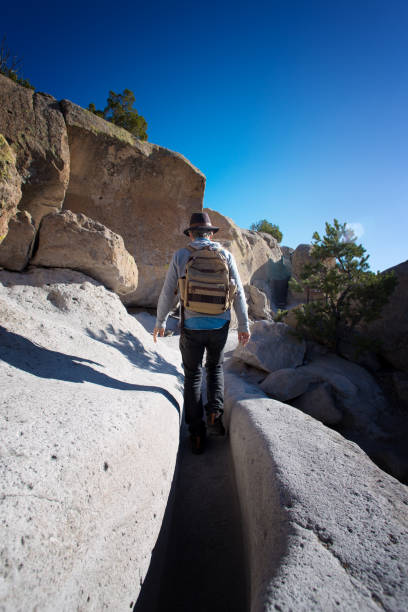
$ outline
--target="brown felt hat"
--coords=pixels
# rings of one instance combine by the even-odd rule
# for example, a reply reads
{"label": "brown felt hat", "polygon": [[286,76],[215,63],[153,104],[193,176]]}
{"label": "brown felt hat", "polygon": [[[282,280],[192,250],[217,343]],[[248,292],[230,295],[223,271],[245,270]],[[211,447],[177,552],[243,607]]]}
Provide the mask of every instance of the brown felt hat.
{"label": "brown felt hat", "polygon": [[190,226],[184,230],[184,235],[188,236],[189,231],[196,229],[201,229],[210,231],[216,233],[219,229],[219,227],[212,226],[210,218],[208,214],[204,212],[200,213],[192,213],[190,220]]}

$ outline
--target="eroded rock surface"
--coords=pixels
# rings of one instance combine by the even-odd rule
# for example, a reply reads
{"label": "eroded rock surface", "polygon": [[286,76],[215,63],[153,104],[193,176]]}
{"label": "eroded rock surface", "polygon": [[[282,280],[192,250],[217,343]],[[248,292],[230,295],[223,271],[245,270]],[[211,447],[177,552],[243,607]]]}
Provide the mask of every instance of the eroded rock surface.
{"label": "eroded rock surface", "polygon": [[229,432],[247,542],[251,599],[250,609],[257,612],[263,610],[315,610],[319,612],[330,610],[386,610],[397,612],[404,609],[408,600],[408,550],[406,543],[408,536],[408,488],[380,470],[359,447],[310,417],[286,404],[265,397],[260,389],[248,383],[241,377],[228,372],[226,376],[226,416],[229,421]]}
{"label": "eroded rock surface", "polygon": [[137,140],[126,131],[65,100],[61,102],[67,126],[71,156],[71,177],[63,208],[78,213],[82,213],[101,223],[122,237],[126,248],[135,259],[139,270],[139,286],[136,292],[127,295],[126,304],[157,306],[157,301],[172,254],[188,242],[182,232],[187,227],[192,212],[201,210],[205,184],[205,176],[181,155],[153,144]]}
{"label": "eroded rock surface", "polygon": [[103,283],[107,287],[119,294],[123,294],[136,290],[138,279],[138,271],[134,259],[126,250],[122,238],[101,224],[81,214],[76,214],[66,210],[61,213],[48,214],[43,220],[40,227],[38,249],[31,263],[37,266],[68,268],[80,271]]}
{"label": "eroded rock surface", "polygon": [[213,210],[206,208],[205,210],[210,216],[212,224],[221,228],[215,235],[214,239],[218,241],[234,255],[240,275],[243,284],[254,284],[254,280],[268,281],[272,278],[271,273],[271,262],[279,261],[281,258],[281,253],[278,242],[274,238],[268,234],[239,228],[231,219]]}
{"label": "eroded rock surface", "polygon": [[16,156],[14,150],[10,147],[0,130],[0,247],[6,236],[8,231],[9,220],[14,216],[21,198],[21,179],[16,168]]}
{"label": "eroded rock surface", "polygon": [[13,271],[22,271],[28,264],[36,235],[36,229],[32,221],[31,215],[26,211],[19,211],[17,214],[10,218],[8,226],[8,232],[0,248],[0,266]]}
{"label": "eroded rock surface", "polygon": [[147,572],[160,529],[172,482],[178,449],[180,411],[182,404],[179,379],[181,370],[176,354],[167,344],[154,345],[152,338],[133,317],[128,314],[117,296],[89,277],[75,271],[34,268],[27,273],[0,272],[0,379],[2,415],[0,423],[0,503],[2,520],[0,526],[2,580],[0,605],[6,610],[125,610],[133,607]]}
{"label": "eroded rock surface", "polygon": [[302,364],[306,348],[305,342],[294,337],[290,332],[288,326],[283,323],[277,323],[266,321],[259,321],[253,324],[251,331],[251,338],[246,346],[239,345],[234,352],[234,358],[242,361],[250,365],[267,372],[271,372],[285,368],[293,368]]}
{"label": "eroded rock surface", "polygon": [[253,285],[245,285],[244,288],[248,306],[248,313],[250,318],[256,320],[270,320],[272,319],[270,307],[268,301],[267,296],[264,292]]}
{"label": "eroded rock surface", "polygon": [[31,214],[36,227],[44,215],[61,208],[69,178],[69,156],[68,141],[65,123],[58,102],[51,96],[33,91],[17,84],[7,77],[0,75],[0,132],[16,155],[16,168],[22,183],[22,198],[19,204],[19,210],[26,210]]}

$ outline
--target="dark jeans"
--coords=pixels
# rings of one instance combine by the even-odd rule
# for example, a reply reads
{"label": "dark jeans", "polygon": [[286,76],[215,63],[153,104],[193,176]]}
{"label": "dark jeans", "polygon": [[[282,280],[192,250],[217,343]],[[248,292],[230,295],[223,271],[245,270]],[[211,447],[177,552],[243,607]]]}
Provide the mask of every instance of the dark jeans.
{"label": "dark jeans", "polygon": [[204,426],[203,419],[203,408],[201,391],[202,379],[202,362],[205,348],[207,352],[205,365],[207,376],[207,401],[206,410],[211,411],[216,411],[223,408],[224,392],[224,382],[223,367],[224,349],[228,334],[229,321],[221,329],[213,330],[194,330],[184,329],[181,334],[180,345],[185,376],[184,385],[184,409],[185,419],[191,433],[199,433]]}

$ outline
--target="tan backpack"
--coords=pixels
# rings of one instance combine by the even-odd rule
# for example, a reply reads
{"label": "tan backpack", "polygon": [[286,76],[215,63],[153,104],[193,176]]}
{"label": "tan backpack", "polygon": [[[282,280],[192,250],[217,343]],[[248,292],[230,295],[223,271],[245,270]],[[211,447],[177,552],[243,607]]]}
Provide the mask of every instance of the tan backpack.
{"label": "tan backpack", "polygon": [[198,250],[188,246],[191,253],[186,265],[185,276],[178,279],[181,300],[184,307],[199,313],[212,315],[221,314],[231,307],[237,289],[235,284],[230,280],[228,263],[226,258],[221,251],[207,247]]}

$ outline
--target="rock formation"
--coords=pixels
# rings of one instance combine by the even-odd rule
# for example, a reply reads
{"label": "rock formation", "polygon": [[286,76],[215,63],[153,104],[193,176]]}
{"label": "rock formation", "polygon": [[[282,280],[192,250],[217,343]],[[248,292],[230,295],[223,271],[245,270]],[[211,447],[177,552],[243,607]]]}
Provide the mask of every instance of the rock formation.
{"label": "rock formation", "polygon": [[271,610],[312,610],[319,612],[330,610],[387,610],[397,612],[405,608],[408,597],[408,549],[406,545],[408,534],[406,515],[408,502],[408,488],[380,470],[357,445],[290,406],[266,397],[259,388],[248,383],[242,375],[226,372],[226,417],[229,421],[229,433],[240,501],[248,560],[251,599],[249,607],[252,611]]}
{"label": "rock formation", "polygon": [[31,261],[32,265],[54,268],[67,268],[80,271],[103,283],[107,287],[119,294],[125,294],[135,290],[138,282],[138,271],[134,259],[125,249],[122,237],[116,234],[101,224],[81,214],[76,214],[66,210],[60,213],[48,214],[43,220],[40,226],[38,248],[34,257]]}
{"label": "rock formation", "polygon": [[0,131],[0,245],[7,234],[9,221],[16,212],[18,204],[21,199],[21,180],[16,167],[16,156],[14,150],[9,145],[7,141]]}
{"label": "rock formation", "polygon": [[273,237],[268,234],[239,228],[231,219],[213,210],[207,208],[203,210],[208,213],[214,225],[220,227],[220,229],[215,236],[215,239],[228,249],[234,256],[241,278],[243,284],[254,284],[254,280],[269,281],[271,280],[270,268],[271,262],[279,261],[281,257],[281,252],[278,243]]}
{"label": "rock formation", "polygon": [[63,99],[61,103],[67,126],[71,158],[71,170],[70,181],[63,207],[77,213],[81,212],[96,220],[123,237],[126,248],[134,257],[139,270],[139,287],[137,292],[126,297],[126,303],[147,306],[156,306],[168,264],[174,251],[187,243],[183,232],[193,211],[201,210],[205,184],[205,176],[188,162],[183,156],[153,144],[137,140],[124,130]]}
{"label": "rock formation", "polygon": [[406,418],[400,408],[394,410],[374,376],[364,367],[332,353],[313,343],[299,343],[285,323],[259,321],[253,325],[251,339],[245,348],[239,346],[233,353],[234,371],[259,386],[270,397],[288,403],[325,424],[334,427],[346,437],[356,442],[383,468],[403,482],[408,482],[408,454],[406,446]]}
{"label": "rock formation", "polygon": [[[139,287],[126,295],[126,303],[155,307],[172,252],[187,243],[183,232],[193,211],[201,210],[206,178],[181,155],[150,143],[139,141],[126,131],[67,101],[58,102],[50,96],[33,92],[0,75],[0,199],[1,205],[0,228],[0,266],[13,270],[22,270],[29,264],[36,245],[36,234],[44,215],[64,209],[84,214],[123,238],[127,251],[134,257],[139,270]],[[10,235],[4,240],[11,217]],[[47,265],[51,265],[51,255]]]}
{"label": "rock formation", "polygon": [[7,233],[0,247],[0,266],[13,271],[20,271],[26,268],[30,260],[34,244],[35,237],[37,232],[32,220],[31,214],[27,211],[17,211],[9,220]]}
{"label": "rock formation", "polygon": [[[175,338],[164,338],[157,346],[135,318],[130,316],[115,293],[126,293],[125,303],[154,306],[172,253],[187,242],[182,233],[192,212],[201,209],[205,177],[180,155],[136,138],[69,102],[58,103],[50,96],[32,93],[0,75],[0,266],[23,273],[0,271],[0,385],[2,392],[0,475],[2,588],[1,604],[5,609],[112,610],[132,608],[147,574],[152,553],[156,545],[175,472],[182,400],[180,359]],[[408,481],[405,424],[391,412],[378,384],[366,369],[295,338],[286,324],[263,320],[254,324],[249,345],[235,349],[226,374],[226,418],[242,512],[250,578],[251,610],[288,609],[372,609],[403,610],[407,600],[407,488],[375,466],[354,440],[382,467],[403,481]],[[277,302],[271,282],[286,265],[281,256],[291,257],[295,275],[310,255],[308,245],[301,245],[292,253],[266,234],[239,229],[231,220],[209,209],[212,222],[222,228],[216,238],[233,252],[255,316],[268,319]],[[369,332],[384,340],[384,356],[393,367],[392,379],[400,397],[408,401],[407,356],[407,263],[394,268],[401,282],[381,320]],[[343,435],[329,429],[318,421],[334,427]]]}
{"label": "rock formation", "polygon": [[5,610],[124,610],[132,608],[148,570],[152,552],[160,530],[173,478],[178,449],[180,414],[182,399],[179,386],[180,369],[177,349],[163,343],[156,347],[151,337],[125,309],[117,296],[89,277],[71,270],[33,268],[27,273],[0,272],[0,383],[2,404],[0,470],[1,608]]}
{"label": "rock formation", "polygon": [[283,323],[275,323],[271,321],[258,321],[252,326],[251,333],[251,338],[246,346],[239,345],[234,352],[234,358],[256,368],[269,372],[291,367],[294,368],[302,364],[306,348],[305,342],[292,336],[288,327]]}
{"label": "rock formation", "polygon": [[254,320],[271,320],[271,308],[266,293],[254,285],[245,285],[244,287],[248,308],[249,317]]}
{"label": "rock formation", "polygon": [[17,189],[22,188],[22,198],[18,201],[18,193],[12,196],[12,200],[17,201],[19,210],[29,212],[36,228],[44,215],[61,208],[69,178],[69,149],[65,122],[58,103],[53,97],[46,94],[36,93],[15,83],[7,77],[0,75],[0,132],[4,149],[4,139],[15,154],[15,167],[19,177]]}

